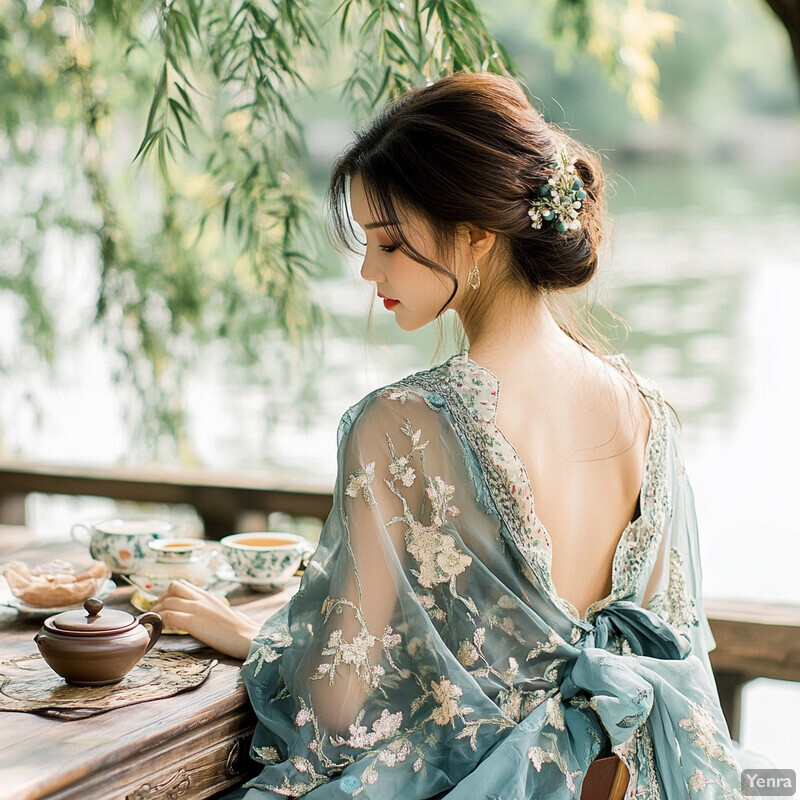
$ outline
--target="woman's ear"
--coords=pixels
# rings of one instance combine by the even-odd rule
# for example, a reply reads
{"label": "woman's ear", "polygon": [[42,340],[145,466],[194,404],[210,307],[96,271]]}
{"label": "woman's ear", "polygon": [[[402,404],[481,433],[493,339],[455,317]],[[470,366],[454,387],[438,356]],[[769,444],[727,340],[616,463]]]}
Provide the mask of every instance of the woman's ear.
{"label": "woman's ear", "polygon": [[469,229],[470,245],[472,251],[473,257],[476,262],[490,251],[495,243],[497,236],[493,233],[479,229]]}

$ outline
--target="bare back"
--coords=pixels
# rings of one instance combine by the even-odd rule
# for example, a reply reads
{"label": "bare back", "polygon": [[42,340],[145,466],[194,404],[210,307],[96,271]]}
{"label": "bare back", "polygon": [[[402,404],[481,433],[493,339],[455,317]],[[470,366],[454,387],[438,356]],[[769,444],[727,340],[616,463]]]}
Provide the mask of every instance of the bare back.
{"label": "bare back", "polygon": [[611,564],[621,534],[637,513],[649,426],[649,413],[637,390],[615,367],[588,352],[576,350],[549,366],[540,363],[528,369],[520,362],[512,369],[496,369],[501,388],[498,406],[498,426],[524,463],[532,488],[537,518],[549,534],[552,546],[552,580],[558,595],[573,604],[582,618],[591,603],[607,596],[611,590]]}

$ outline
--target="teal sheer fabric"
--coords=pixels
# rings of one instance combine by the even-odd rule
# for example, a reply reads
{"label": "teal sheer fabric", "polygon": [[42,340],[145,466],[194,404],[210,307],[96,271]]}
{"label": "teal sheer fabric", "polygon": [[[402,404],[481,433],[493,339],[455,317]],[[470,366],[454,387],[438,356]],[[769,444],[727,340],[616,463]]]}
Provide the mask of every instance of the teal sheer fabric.
{"label": "teal sheer fabric", "polygon": [[551,577],[551,541],[538,519],[525,466],[495,424],[499,385],[491,373],[462,355],[370,395],[344,414],[339,433],[339,469],[332,511],[295,597],[263,626],[243,667],[243,677],[259,722],[250,753],[264,768],[237,796],[253,800],[274,797],[417,799],[445,797],[451,800],[543,798],[565,800],[578,796],[587,768],[596,757],[616,752],[630,771],[629,794],[639,798],[740,798],[740,770],[721,710],[707,654],[715,646],[701,602],[701,574],[693,500],[678,447],[673,419],[654,384],[632,373],[623,356],[609,359],[647,399],[651,418],[638,517],[623,531],[613,559],[611,594],[588,607],[585,618],[556,593]]}

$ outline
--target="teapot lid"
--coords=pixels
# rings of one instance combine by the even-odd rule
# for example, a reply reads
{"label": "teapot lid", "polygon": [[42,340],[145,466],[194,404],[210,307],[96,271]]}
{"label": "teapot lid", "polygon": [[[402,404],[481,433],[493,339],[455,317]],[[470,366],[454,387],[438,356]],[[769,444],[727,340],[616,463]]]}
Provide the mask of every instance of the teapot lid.
{"label": "teapot lid", "polygon": [[123,632],[134,626],[137,622],[135,617],[129,613],[119,609],[105,609],[102,600],[92,597],[83,602],[83,609],[75,609],[63,612],[45,621],[45,627],[56,632],[80,634]]}

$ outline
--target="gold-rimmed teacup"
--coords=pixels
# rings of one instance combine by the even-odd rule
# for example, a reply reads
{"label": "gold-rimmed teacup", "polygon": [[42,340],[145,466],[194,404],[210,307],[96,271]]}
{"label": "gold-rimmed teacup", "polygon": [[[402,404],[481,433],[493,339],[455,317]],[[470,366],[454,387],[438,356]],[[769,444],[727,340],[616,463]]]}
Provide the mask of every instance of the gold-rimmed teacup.
{"label": "gold-rimmed teacup", "polygon": [[260,532],[239,533],[224,537],[221,541],[224,556],[232,568],[238,581],[249,586],[258,591],[268,591],[279,588],[286,584],[302,564],[315,550],[314,543],[299,535],[281,532],[264,531]]}

